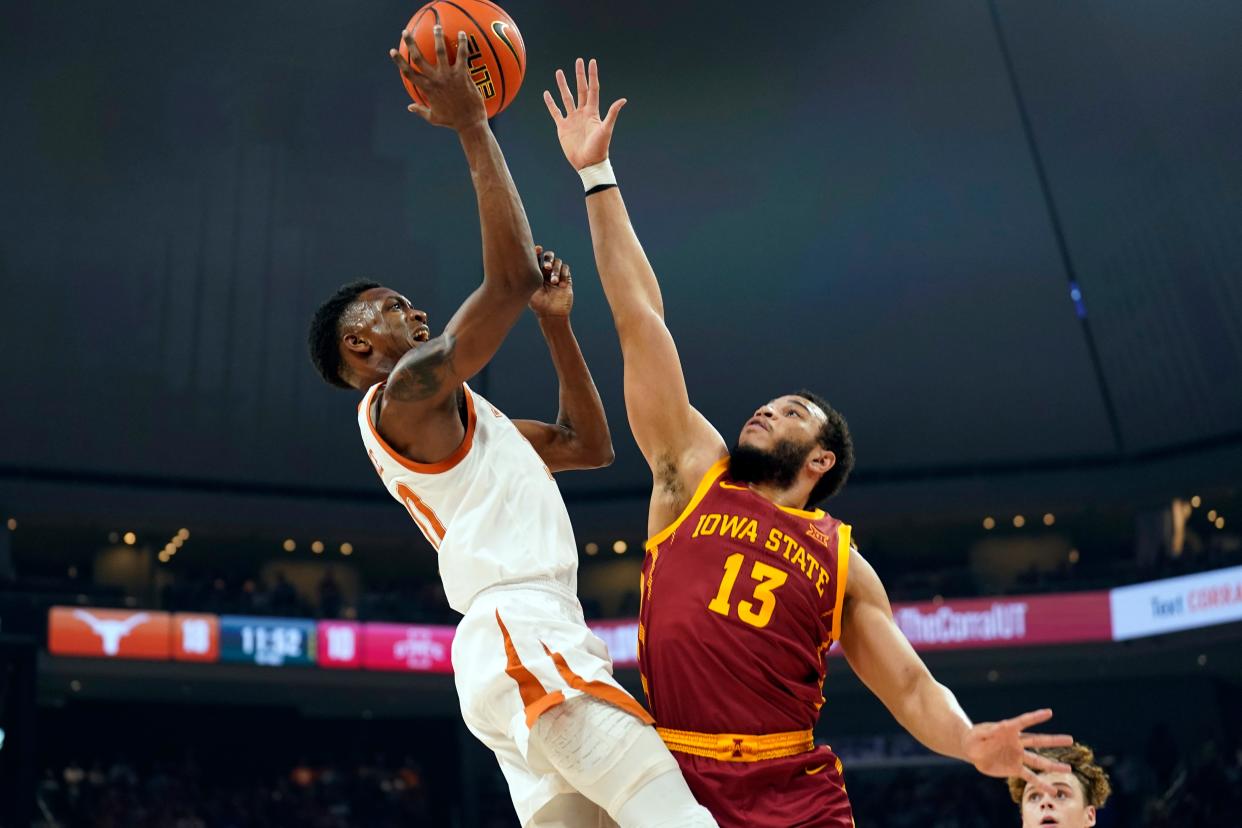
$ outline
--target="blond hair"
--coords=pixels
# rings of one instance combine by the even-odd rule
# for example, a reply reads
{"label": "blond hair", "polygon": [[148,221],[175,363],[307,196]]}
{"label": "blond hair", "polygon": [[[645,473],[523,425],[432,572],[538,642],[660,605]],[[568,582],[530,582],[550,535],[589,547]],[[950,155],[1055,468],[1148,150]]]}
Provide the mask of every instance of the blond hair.
{"label": "blond hair", "polygon": [[[1038,749],[1033,752],[1054,761],[1061,762],[1069,765],[1073,774],[1082,786],[1087,806],[1103,807],[1111,792],[1111,787],[1108,775],[1096,762],[1092,749],[1079,743],[1064,747]],[[1028,783],[1022,777],[1010,777],[1008,781],[1009,792],[1014,802],[1020,804]]]}

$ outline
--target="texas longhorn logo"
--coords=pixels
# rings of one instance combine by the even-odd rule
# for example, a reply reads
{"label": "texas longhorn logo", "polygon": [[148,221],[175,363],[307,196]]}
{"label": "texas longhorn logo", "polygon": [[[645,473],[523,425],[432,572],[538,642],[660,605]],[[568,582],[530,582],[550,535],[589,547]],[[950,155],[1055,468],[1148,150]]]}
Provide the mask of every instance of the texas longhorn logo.
{"label": "texas longhorn logo", "polygon": [[85,610],[78,609],[73,612],[73,616],[86,623],[101,640],[104,654],[110,656],[114,656],[118,654],[121,641],[135,629],[151,617],[146,613],[142,611],[123,620],[101,620]]}

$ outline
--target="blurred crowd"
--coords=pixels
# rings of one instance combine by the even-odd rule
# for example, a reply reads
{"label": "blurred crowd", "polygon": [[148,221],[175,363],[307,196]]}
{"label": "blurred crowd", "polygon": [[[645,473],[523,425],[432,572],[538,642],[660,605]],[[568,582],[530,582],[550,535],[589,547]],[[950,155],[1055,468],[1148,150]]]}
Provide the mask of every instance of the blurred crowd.
{"label": "blurred crowd", "polygon": [[235,768],[206,768],[189,759],[138,765],[119,758],[106,762],[93,762],[86,767],[73,760],[63,767],[48,768],[43,775],[38,791],[39,828],[273,828],[284,825],[302,828],[394,828],[432,824],[426,787],[419,767],[408,760],[389,766],[379,763],[348,766],[299,763],[290,768],[246,774]]}
{"label": "blurred crowd", "polygon": [[[189,759],[138,765],[118,758],[45,768],[39,790],[40,828],[277,828],[389,828],[434,825],[426,777],[414,761],[315,764],[302,761],[278,771],[244,772],[235,766],[208,768]],[[847,783],[858,824],[872,828],[996,828],[1019,825],[1019,813],[1002,781],[983,777],[961,763],[912,762],[922,751],[904,736],[843,740],[836,747],[845,762]],[[1099,828],[1237,828],[1242,806],[1242,744],[1222,738],[1202,744],[1189,754],[1178,753],[1167,730],[1155,729],[1145,755],[1102,755],[1115,792],[1099,816]],[[480,804],[484,828],[512,828],[516,823],[497,771],[497,783]]]}

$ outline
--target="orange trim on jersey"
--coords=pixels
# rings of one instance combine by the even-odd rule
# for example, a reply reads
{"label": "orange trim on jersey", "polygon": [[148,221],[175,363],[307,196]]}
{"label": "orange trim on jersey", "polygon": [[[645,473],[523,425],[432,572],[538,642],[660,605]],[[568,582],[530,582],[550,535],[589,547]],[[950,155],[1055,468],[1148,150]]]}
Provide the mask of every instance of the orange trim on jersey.
{"label": "orange trim on jersey", "polygon": [[364,400],[366,406],[365,419],[373,437],[389,456],[408,470],[423,474],[439,474],[454,468],[468,453],[471,447],[476,425],[476,415],[473,394],[463,382],[462,389],[466,396],[467,412],[467,420],[465,434],[462,441],[454,451],[442,460],[432,463],[423,463],[409,459],[392,448],[379,433],[374,424],[372,417],[372,411],[377,393],[382,393],[383,383],[376,385]]}
{"label": "orange trim on jersey", "polygon": [[541,683],[522,663],[507,629],[502,620],[498,609],[495,614],[502,634],[507,661],[505,672],[518,684],[519,693],[525,708],[527,726],[531,728],[540,715],[564,701],[564,696],[560,689],[549,694]]}
{"label": "orange trim on jersey", "polygon": [[833,612],[832,625],[832,641],[840,641],[843,605],[848,574],[849,559],[851,548],[850,543],[851,527],[847,524],[841,523],[837,529],[838,543],[836,598]]}
{"label": "orange trim on jersey", "polygon": [[645,549],[649,550],[661,543],[673,534],[680,525],[697,507],[716,481],[727,468],[729,459],[727,455],[714,463],[704,475],[690,501],[682,512],[674,521],[659,532],[648,539],[645,544]]}
{"label": "orange trim on jersey", "polygon": [[[434,511],[405,484],[398,482],[396,489],[397,495],[401,498],[408,511],[430,542],[438,549],[446,533],[446,529]],[[416,509],[430,525],[425,525],[414,513]]]}
{"label": "orange trim on jersey", "polygon": [[634,716],[645,724],[654,724],[654,720],[646,710],[634,699],[623,691],[608,683],[594,680],[589,681],[574,673],[560,653],[553,652],[544,644],[544,650],[553,661],[562,677],[570,687],[609,703]]}

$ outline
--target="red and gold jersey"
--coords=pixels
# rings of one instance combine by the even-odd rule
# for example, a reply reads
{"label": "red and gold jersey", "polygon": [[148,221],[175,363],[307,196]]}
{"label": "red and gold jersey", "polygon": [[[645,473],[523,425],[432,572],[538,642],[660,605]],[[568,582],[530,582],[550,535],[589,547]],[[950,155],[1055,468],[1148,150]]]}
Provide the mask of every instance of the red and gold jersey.
{"label": "red and gold jersey", "polygon": [[825,513],[781,507],[728,478],[726,456],[707,472],[684,511],[675,522],[648,541],[643,573],[639,636],[639,654],[644,690],[659,727],[706,733],[777,733],[812,730],[819,715],[828,648],[839,636],[850,548],[850,527]]}

